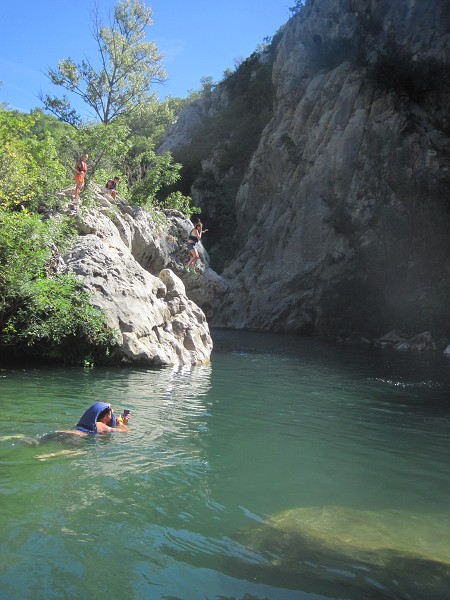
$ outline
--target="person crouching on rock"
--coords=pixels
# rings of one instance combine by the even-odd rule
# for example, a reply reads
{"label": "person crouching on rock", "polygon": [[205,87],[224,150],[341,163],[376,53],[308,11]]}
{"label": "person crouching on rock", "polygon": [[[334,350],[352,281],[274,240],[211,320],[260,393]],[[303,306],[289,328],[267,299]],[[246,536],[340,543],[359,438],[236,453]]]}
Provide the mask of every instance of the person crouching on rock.
{"label": "person crouching on rock", "polygon": [[106,184],[106,190],[109,192],[113,199],[115,199],[117,195],[117,186],[120,180],[121,179],[117,176],[113,178],[115,179],[109,179]]}

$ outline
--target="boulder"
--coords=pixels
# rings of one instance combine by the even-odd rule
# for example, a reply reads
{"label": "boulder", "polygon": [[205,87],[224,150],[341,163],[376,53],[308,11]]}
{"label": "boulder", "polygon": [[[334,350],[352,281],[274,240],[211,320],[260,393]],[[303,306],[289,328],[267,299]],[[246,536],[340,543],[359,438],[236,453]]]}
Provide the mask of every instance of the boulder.
{"label": "boulder", "polygon": [[427,331],[419,334],[408,340],[408,344],[412,351],[419,352],[436,351],[437,347],[436,343],[433,339],[431,332]]}

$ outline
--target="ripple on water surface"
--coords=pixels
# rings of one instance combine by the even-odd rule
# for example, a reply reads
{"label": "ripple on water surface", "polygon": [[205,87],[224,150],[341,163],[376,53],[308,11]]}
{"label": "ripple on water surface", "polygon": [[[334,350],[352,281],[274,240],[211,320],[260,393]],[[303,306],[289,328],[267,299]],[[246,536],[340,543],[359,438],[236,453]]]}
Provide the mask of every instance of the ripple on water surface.
{"label": "ripple on water surface", "polygon": [[[442,600],[439,590],[450,581],[445,547],[449,526],[449,364],[407,357],[324,345],[291,337],[216,332],[211,367],[152,370],[68,369],[2,370],[0,382],[1,405],[8,417],[8,431],[0,440],[3,512],[0,516],[3,556],[0,584],[6,600],[29,597],[51,597],[63,590],[78,598],[91,594],[98,599],[147,598],[251,597],[289,600],[402,598]],[[74,425],[88,404],[96,400],[110,401],[117,411],[127,407],[133,412],[130,433],[85,440],[72,449],[54,442],[38,448],[21,441]],[[123,573],[120,584],[98,589],[98,569],[104,565],[112,572]],[[412,590],[411,571],[419,573],[421,586],[428,572],[429,586]]]}

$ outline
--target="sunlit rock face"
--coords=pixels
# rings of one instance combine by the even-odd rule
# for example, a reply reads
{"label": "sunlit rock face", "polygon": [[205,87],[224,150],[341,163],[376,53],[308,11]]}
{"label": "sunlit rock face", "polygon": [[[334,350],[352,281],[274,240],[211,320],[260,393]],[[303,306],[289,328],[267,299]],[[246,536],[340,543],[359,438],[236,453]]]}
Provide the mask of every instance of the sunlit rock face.
{"label": "sunlit rock face", "polygon": [[[119,344],[110,360],[114,363],[153,366],[188,364],[208,364],[212,348],[212,341],[204,311],[188,297],[185,285],[179,275],[185,276],[189,285],[198,287],[205,281],[203,300],[207,305],[211,304],[210,294],[215,293],[213,281],[220,285],[220,279],[207,266],[206,275],[188,274],[183,271],[183,264],[187,259],[185,240],[192,225],[179,214],[170,214],[168,220],[155,223],[146,211],[132,208],[122,201],[115,202],[95,187],[97,208],[84,208],[70,204],[68,210],[74,216],[80,234],[75,244],[63,258],[66,271],[74,273],[80,278],[85,288],[91,295],[93,303],[105,311],[108,325],[117,331]],[[205,252],[202,256],[205,265],[207,256]]]}
{"label": "sunlit rock face", "polygon": [[[213,325],[290,332],[329,334],[333,336],[359,334],[375,338],[398,326],[408,327],[411,334],[428,330],[426,321],[414,328],[419,313],[434,311],[435,329],[445,329],[443,306],[449,302],[450,230],[447,197],[450,184],[449,156],[450,49],[448,0],[394,2],[386,0],[312,0],[286,24],[277,47],[272,72],[275,99],[272,118],[263,131],[235,196],[234,256],[222,273],[229,283],[228,291],[216,301]],[[230,171],[221,174],[220,162],[229,140],[223,137],[202,163],[203,171],[191,188],[195,203],[208,215],[214,215],[224,199],[213,191],[231,178]],[[167,139],[164,149],[174,149],[191,141],[189,126],[190,112],[186,111]],[[220,112],[227,100],[225,79],[208,100],[202,113]],[[192,127],[199,128],[202,111],[197,107]]]}
{"label": "sunlit rock face", "polygon": [[450,547],[448,543],[448,533],[450,529],[450,515],[411,513],[397,510],[369,511],[337,506],[321,506],[293,509],[274,515],[264,522],[239,534],[239,541],[265,559],[255,570],[259,576],[273,582],[279,580],[296,585],[300,589],[334,598],[339,597],[355,600],[381,598],[413,598],[417,600],[444,600],[450,588]]}

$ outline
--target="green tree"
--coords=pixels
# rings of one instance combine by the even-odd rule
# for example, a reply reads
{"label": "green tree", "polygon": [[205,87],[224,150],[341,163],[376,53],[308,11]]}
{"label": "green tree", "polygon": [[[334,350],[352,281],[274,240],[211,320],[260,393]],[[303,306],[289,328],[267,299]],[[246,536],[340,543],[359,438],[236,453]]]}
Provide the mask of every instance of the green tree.
{"label": "green tree", "polygon": [[48,229],[38,216],[24,211],[19,213],[0,210],[0,327],[4,324],[5,320],[20,302],[20,298],[26,294],[31,280],[37,276],[43,276],[46,262],[50,258]]}
{"label": "green tree", "polygon": [[109,351],[115,344],[115,333],[105,325],[105,318],[101,310],[91,305],[89,295],[83,290],[80,282],[72,275],[46,276],[53,249],[64,239],[67,244],[68,229],[64,220],[52,220],[42,221],[39,216],[26,211],[16,212],[0,210],[0,354],[21,357],[27,356],[79,363],[88,355],[98,362],[105,360]]}
{"label": "green tree", "polygon": [[[54,85],[59,86],[81,98],[102,124],[108,124],[121,115],[129,114],[135,108],[148,100],[149,91],[153,83],[165,81],[165,72],[161,64],[162,56],[158,53],[155,43],[145,41],[146,27],[152,24],[151,9],[147,8],[143,0],[123,0],[116,3],[110,26],[103,26],[96,10],[93,19],[93,36],[96,42],[100,58],[100,68],[96,69],[90,59],[86,58],[77,64],[69,58],[60,61],[57,68],[49,70],[48,77]],[[77,126],[83,121],[73,108],[66,95],[61,98],[47,95],[41,97],[45,107],[63,121]]]}
{"label": "green tree", "polygon": [[93,178],[97,170],[101,168],[114,171],[122,167],[123,159],[126,155],[130,147],[130,131],[128,127],[121,119],[117,119],[112,123],[106,126],[101,123],[86,125],[78,131],[76,138],[77,148],[79,149],[79,153],[84,152],[89,155],[89,177]]}
{"label": "green tree", "polygon": [[154,96],[145,104],[141,105],[130,115],[122,118],[129,130],[128,139],[128,151],[122,155],[122,160],[120,165],[120,171],[126,174],[127,180],[130,187],[144,179],[153,162],[156,153],[155,149],[160,143],[167,127],[175,122],[177,116],[182,107],[186,104],[186,100],[169,97],[162,101]]}
{"label": "green tree", "polygon": [[148,149],[144,154],[136,157],[137,164],[147,163],[149,167],[145,176],[133,186],[132,193],[132,201],[137,204],[148,207],[158,205],[165,208],[178,208],[184,212],[187,212],[181,207],[187,204],[187,197],[177,194],[171,194],[170,199],[166,197],[169,192],[169,188],[175,184],[180,178],[180,170],[182,165],[174,162],[172,155],[169,152],[159,156],[153,149]]}
{"label": "green tree", "polygon": [[55,191],[62,188],[66,180],[66,171],[59,158],[54,140],[49,133],[42,133],[39,138],[33,130],[37,119],[32,115],[25,115],[14,111],[6,110],[0,107],[0,208],[11,210],[27,208],[35,210],[40,206],[49,206],[53,203]]}

